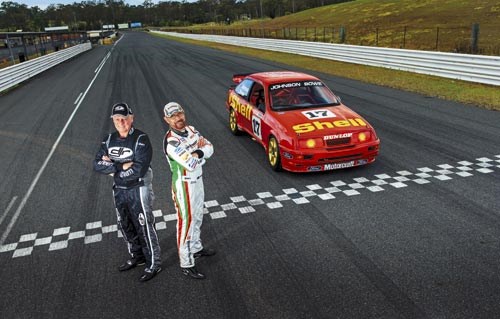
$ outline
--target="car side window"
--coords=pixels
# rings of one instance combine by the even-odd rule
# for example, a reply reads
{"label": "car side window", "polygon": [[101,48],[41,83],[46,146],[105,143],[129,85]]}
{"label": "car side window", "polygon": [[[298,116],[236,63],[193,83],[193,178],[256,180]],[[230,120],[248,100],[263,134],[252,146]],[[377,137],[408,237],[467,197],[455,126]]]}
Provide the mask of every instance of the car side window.
{"label": "car side window", "polygon": [[260,111],[264,113],[265,111],[265,101],[264,90],[263,86],[258,83],[255,83],[252,89],[252,92],[250,96],[249,101],[253,106],[257,107]]}
{"label": "car side window", "polygon": [[235,91],[236,93],[246,99],[248,99],[249,95],[250,88],[252,87],[253,83],[253,81],[249,79],[246,79],[236,86]]}
{"label": "car side window", "polygon": [[257,108],[263,113],[265,113],[265,100],[264,93],[263,89],[261,92],[261,96],[257,101]]}

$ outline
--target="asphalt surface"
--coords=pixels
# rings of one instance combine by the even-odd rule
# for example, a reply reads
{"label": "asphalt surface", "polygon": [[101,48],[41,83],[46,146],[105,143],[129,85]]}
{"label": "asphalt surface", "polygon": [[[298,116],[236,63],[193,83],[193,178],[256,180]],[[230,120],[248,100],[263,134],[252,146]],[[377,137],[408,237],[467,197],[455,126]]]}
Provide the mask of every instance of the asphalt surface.
{"label": "asphalt surface", "polygon": [[[275,173],[267,165],[263,148],[247,136],[235,137],[230,134],[224,100],[233,73],[291,69],[287,66],[197,46],[170,41],[142,33],[128,33],[114,46],[100,46],[52,69],[0,96],[0,234],[4,240],[0,248],[1,318],[454,318],[496,318],[500,312],[500,143],[500,113],[313,72],[341,96],[343,102],[366,118],[376,129],[381,141],[381,152],[376,162],[368,166],[316,174]],[[127,258],[125,244],[117,235],[111,193],[112,178],[92,172],[92,161],[102,138],[113,129],[109,114],[112,103],[125,100],[134,109],[136,126],[149,134],[154,150],[153,162],[156,217],[164,270],[150,282],[139,283],[140,267],[120,274],[116,267]],[[168,165],[160,147],[167,128],[161,117],[163,104],[174,100],[185,106],[188,121],[214,143],[215,153],[204,168],[207,212],[202,229],[204,245],[218,250],[215,256],[200,260],[197,265],[208,277],[202,282],[183,277],[179,272]]]}

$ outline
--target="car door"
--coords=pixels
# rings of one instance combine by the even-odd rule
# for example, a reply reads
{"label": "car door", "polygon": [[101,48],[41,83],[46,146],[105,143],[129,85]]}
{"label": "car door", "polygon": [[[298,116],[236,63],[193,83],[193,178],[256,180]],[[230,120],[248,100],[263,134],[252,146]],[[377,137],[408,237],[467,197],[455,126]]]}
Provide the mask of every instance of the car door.
{"label": "car door", "polygon": [[252,134],[260,143],[264,144],[268,135],[269,129],[267,125],[265,120],[266,116],[266,106],[267,100],[264,87],[261,83],[255,82],[250,92],[249,99],[250,104],[252,108],[251,123]]}
{"label": "car door", "polygon": [[237,120],[240,127],[249,133],[252,133],[251,114],[252,116],[252,107],[249,102],[251,90],[254,84],[254,81],[250,79],[245,79],[239,84],[235,87],[234,93],[235,93],[230,102],[232,108],[236,111],[237,115]]}

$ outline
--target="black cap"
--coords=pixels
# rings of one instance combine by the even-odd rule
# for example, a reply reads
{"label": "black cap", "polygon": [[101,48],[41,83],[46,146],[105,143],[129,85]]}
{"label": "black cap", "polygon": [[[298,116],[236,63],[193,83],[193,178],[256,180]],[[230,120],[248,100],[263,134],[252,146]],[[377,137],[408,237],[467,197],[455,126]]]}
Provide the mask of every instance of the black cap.
{"label": "black cap", "polygon": [[118,103],[117,103],[112,106],[111,117],[115,116],[128,117],[129,115],[133,115],[133,113],[131,109],[126,103],[122,102]]}

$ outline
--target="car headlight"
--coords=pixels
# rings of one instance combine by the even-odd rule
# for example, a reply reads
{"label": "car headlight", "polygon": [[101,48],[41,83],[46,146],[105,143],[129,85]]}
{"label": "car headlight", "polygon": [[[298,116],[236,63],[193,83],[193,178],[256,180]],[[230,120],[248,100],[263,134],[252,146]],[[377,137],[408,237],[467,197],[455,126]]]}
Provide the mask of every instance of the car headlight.
{"label": "car headlight", "polygon": [[300,148],[306,148],[310,149],[312,148],[324,146],[321,138],[310,138],[308,139],[299,140],[299,144]]}
{"label": "car headlight", "polygon": [[361,143],[362,142],[366,141],[367,137],[366,133],[362,132],[361,131],[358,135],[358,139]]}
{"label": "car headlight", "polygon": [[355,135],[357,142],[365,142],[370,140],[371,136],[370,132],[368,131],[364,131],[362,132],[356,133]]}

